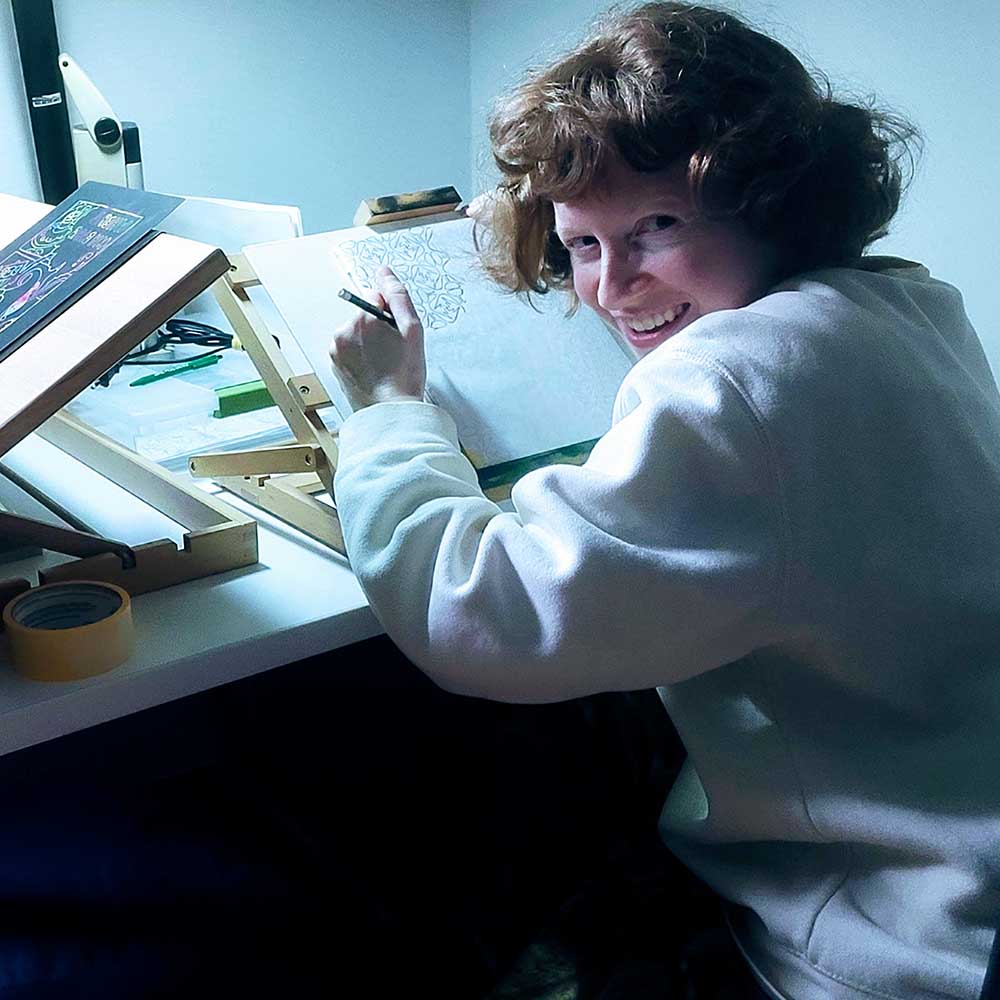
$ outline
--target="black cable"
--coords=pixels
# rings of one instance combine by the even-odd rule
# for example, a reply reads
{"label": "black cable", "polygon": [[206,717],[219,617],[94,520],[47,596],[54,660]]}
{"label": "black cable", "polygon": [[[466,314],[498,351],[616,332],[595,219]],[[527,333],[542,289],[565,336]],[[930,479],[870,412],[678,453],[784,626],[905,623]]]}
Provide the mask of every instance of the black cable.
{"label": "black cable", "polygon": [[[192,320],[180,319],[167,320],[165,331],[157,331],[155,342],[150,346],[131,353],[106,372],[96,381],[97,385],[108,387],[113,377],[125,366],[144,366],[173,365],[197,360],[217,354],[224,350],[232,347],[233,335],[226,333],[211,325]],[[145,359],[147,355],[157,353],[167,346],[176,344],[210,347],[215,349],[199,354],[182,358],[173,357],[166,359]]]}
{"label": "black cable", "polygon": [[211,346],[223,348],[232,347],[233,336],[207,324],[191,320],[173,319],[164,324],[168,335],[163,339],[169,343],[197,344],[203,346]]}

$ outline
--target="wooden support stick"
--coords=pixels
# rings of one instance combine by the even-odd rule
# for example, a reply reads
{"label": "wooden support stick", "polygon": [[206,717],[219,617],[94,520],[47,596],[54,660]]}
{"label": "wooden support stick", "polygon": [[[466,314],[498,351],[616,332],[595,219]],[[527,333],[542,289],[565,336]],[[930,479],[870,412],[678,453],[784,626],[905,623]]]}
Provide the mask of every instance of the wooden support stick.
{"label": "wooden support stick", "polygon": [[83,556],[111,553],[116,555],[124,568],[133,568],[137,562],[132,549],[124,543],[93,534],[61,527],[34,519],[0,511],[0,536],[36,545],[48,550],[68,555]]}

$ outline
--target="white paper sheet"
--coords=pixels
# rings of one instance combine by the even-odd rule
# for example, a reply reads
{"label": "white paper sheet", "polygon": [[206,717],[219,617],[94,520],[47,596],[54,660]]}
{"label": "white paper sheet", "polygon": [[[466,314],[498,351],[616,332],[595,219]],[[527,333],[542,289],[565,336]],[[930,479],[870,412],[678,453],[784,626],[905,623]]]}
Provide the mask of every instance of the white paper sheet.
{"label": "white paper sheet", "polygon": [[357,309],[336,296],[340,288],[368,289],[378,263],[388,263],[407,286],[425,327],[430,397],[454,416],[464,448],[477,466],[483,467],[598,437],[609,428],[615,392],[634,359],[595,315],[582,308],[573,318],[565,318],[566,298],[555,294],[536,300],[535,308],[499,288],[478,270],[472,239],[472,220],[459,220],[382,232],[364,227],[245,248],[245,253],[261,282],[342,414],[350,410],[329,365],[328,348],[334,330],[357,315]]}

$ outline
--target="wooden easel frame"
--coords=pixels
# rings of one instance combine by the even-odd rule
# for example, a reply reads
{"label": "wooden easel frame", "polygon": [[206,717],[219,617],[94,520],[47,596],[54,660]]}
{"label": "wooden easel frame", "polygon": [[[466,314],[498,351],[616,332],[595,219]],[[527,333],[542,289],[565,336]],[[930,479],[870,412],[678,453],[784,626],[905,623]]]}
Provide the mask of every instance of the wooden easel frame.
{"label": "wooden easel frame", "polygon": [[[58,410],[230,268],[224,253],[215,248],[162,233],[11,355],[0,365],[0,390],[4,395],[0,417],[0,454],[34,431],[186,528],[182,549],[166,538],[130,548],[105,538],[107,551],[39,572],[39,583],[73,579],[93,579],[117,583],[134,595],[258,562],[256,521],[194,486],[179,481],[164,470]],[[87,544],[74,543],[72,530],[53,529],[25,517],[8,526],[19,537],[49,549],[70,554],[93,549],[93,536]],[[1,246],[49,212],[49,206],[2,195],[3,219]]]}
{"label": "wooden easel frame", "polygon": [[194,456],[188,465],[193,476],[211,477],[216,483],[345,555],[343,537],[335,511],[314,497],[324,491],[332,495],[332,479],[338,456],[336,441],[317,412],[332,402],[314,371],[296,376],[251,299],[247,289],[261,284],[243,256],[232,255],[230,271],[212,286],[217,300],[297,441],[294,445]]}
{"label": "wooden easel frame", "polygon": [[[188,463],[193,476],[207,477],[251,503],[271,513],[345,556],[344,540],[333,496],[333,477],[338,458],[336,435],[327,429],[317,411],[332,404],[328,394],[314,371],[295,374],[250,297],[249,290],[261,283],[243,255],[233,255],[231,270],[212,287],[216,298],[296,439],[294,445],[198,455]],[[460,218],[461,197],[452,186],[428,191],[366,199],[360,205],[353,221],[356,226],[403,228]],[[333,507],[315,498],[324,492],[330,496]]]}

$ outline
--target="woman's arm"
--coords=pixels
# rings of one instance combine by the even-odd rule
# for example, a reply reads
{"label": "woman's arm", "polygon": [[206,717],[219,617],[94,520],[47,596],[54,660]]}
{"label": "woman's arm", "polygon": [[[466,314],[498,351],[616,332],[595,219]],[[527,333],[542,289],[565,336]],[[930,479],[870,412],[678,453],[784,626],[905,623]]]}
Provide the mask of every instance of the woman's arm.
{"label": "woman's arm", "polygon": [[479,491],[474,469],[460,453],[451,418],[437,407],[410,398],[360,410],[342,425],[335,493],[352,565],[387,633],[419,667],[446,689],[493,699],[530,702],[556,701],[602,691],[637,689],[678,681],[739,658],[773,639],[784,569],[780,502],[768,447],[750,406],[723,373],[679,353],[660,352],[630,374],[623,389],[632,409],[599,443],[585,466],[555,466],[529,474],[514,487],[514,512],[503,512]]}

